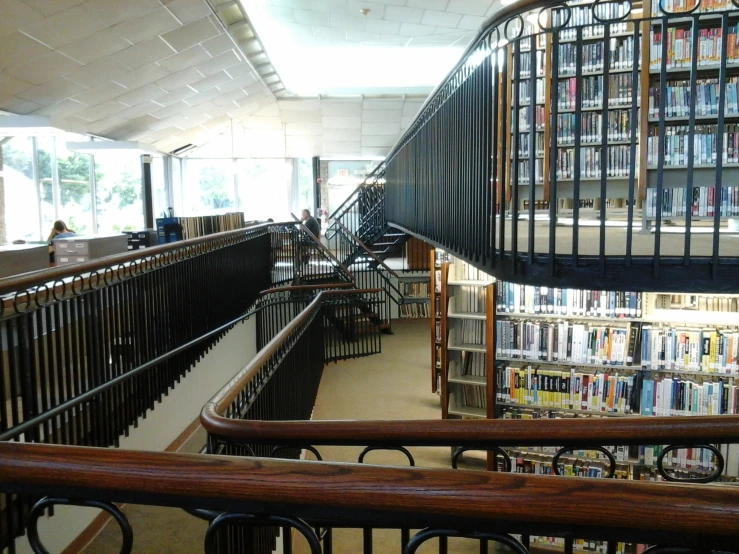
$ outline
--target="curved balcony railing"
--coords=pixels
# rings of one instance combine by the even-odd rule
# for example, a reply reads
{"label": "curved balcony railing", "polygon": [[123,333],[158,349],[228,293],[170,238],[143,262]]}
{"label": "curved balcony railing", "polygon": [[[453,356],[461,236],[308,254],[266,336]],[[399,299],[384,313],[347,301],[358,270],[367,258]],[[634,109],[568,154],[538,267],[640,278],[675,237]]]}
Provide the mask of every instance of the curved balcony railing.
{"label": "curved balcony railing", "polygon": [[503,279],[540,285],[619,288],[626,278],[634,290],[737,292],[735,272],[739,265],[737,178],[739,174],[737,80],[739,72],[736,38],[739,4],[728,1],[684,3],[622,1],[585,3],[524,0],[502,8],[486,23],[455,68],[427,100],[416,119],[370,178],[386,178],[385,214],[389,223],[431,242]]}

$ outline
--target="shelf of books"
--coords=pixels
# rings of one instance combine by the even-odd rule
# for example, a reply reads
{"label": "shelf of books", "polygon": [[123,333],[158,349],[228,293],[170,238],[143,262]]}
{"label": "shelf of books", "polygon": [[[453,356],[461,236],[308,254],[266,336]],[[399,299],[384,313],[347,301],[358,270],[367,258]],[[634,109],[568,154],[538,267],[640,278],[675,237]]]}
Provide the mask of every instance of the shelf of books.
{"label": "shelf of books", "polygon": [[448,258],[445,252],[439,250],[431,249],[430,256],[430,313],[434,315],[430,319],[431,343],[431,366],[432,392],[441,394],[442,352],[442,319],[441,314],[442,298],[442,280],[446,279],[446,275],[441,276],[448,271]]}
{"label": "shelf of books", "polygon": [[[655,218],[682,219],[689,215],[692,220],[739,217],[739,191],[732,185],[739,173],[739,45],[737,38],[739,12],[730,0],[703,2],[691,16],[651,20],[649,33],[648,108],[642,123],[646,144],[647,177],[643,218],[646,226]],[[664,0],[664,8],[669,11],[683,11],[695,5],[689,1],[678,4],[675,0]],[[660,14],[657,0],[651,2],[651,15],[657,19]],[[722,175],[722,189],[719,195],[716,190],[717,176]],[[721,62],[722,47],[726,53],[724,69]],[[692,91],[691,74],[695,70],[695,85]],[[694,49],[694,35],[698,43]],[[661,182],[662,192],[657,189]]]}
{"label": "shelf of books", "polygon": [[398,274],[398,287],[402,298],[402,302],[399,306],[399,318],[430,318],[432,312],[430,304],[431,298],[430,292],[432,285],[430,281],[430,276],[428,271],[414,271]]}

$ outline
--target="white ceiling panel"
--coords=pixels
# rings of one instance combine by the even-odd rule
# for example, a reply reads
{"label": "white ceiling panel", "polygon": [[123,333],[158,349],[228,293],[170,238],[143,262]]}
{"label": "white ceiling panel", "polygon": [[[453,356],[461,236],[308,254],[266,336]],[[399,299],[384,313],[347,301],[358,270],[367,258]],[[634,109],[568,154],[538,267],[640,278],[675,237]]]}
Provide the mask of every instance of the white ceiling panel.
{"label": "white ceiling panel", "polygon": [[207,40],[202,43],[201,46],[211,57],[215,57],[234,48],[234,44],[232,38],[226,33],[222,33],[222,34]]}
{"label": "white ceiling panel", "polygon": [[478,30],[482,25],[486,19],[483,17],[473,16],[469,15],[465,15],[459,24],[459,28],[474,31]]}
{"label": "white ceiling panel", "polygon": [[409,23],[421,23],[424,14],[424,10],[419,8],[413,8],[391,5],[386,7],[385,12],[386,19]]}
{"label": "white ceiling panel", "polygon": [[229,68],[241,62],[241,60],[237,54],[232,49],[209,60],[200,63],[195,66],[203,75],[207,76]]}
{"label": "white ceiling panel", "polygon": [[401,110],[367,110],[362,112],[362,123],[391,123],[399,120],[402,112]]}
{"label": "white ceiling panel", "polygon": [[222,70],[216,73],[193,83],[189,84],[189,86],[199,92],[203,92],[217,86],[232,80],[230,76]]}
{"label": "white ceiling panel", "polygon": [[421,8],[431,10],[441,11],[446,10],[450,0],[407,0],[405,5],[409,7]]}
{"label": "white ceiling panel", "polygon": [[115,100],[109,100],[98,105],[87,109],[76,115],[91,122],[95,122],[112,116],[115,116],[129,107]]}
{"label": "white ceiling panel", "polygon": [[166,58],[159,62],[159,65],[171,72],[176,72],[187,68],[210,59],[211,57],[209,53],[203,48],[203,46],[199,44]]}
{"label": "white ceiling panel", "polygon": [[188,68],[181,71],[168,75],[162,79],[156,81],[156,84],[168,91],[172,91],[203,79],[203,75],[194,68]]}
{"label": "white ceiling panel", "polygon": [[130,90],[116,82],[111,81],[95,87],[74,96],[73,99],[89,106],[93,106],[121,95]]}
{"label": "white ceiling panel", "polygon": [[85,2],[87,0],[24,0],[24,2],[45,16],[50,16],[69,9]]}
{"label": "white ceiling panel", "polygon": [[116,98],[116,100],[130,106],[136,106],[147,100],[156,100],[168,94],[167,91],[155,84],[149,84],[121,95]]}
{"label": "white ceiling panel", "polygon": [[449,0],[449,3],[447,7],[447,11],[457,13],[479,16],[484,16],[491,3],[478,0]]}
{"label": "white ceiling panel", "polygon": [[102,30],[106,25],[91,15],[80,7],[75,7],[65,11],[24,25],[20,30],[54,49],[90,36]]}
{"label": "white ceiling panel", "polygon": [[397,119],[395,123],[368,123],[364,122],[362,126],[362,135],[373,135],[377,136],[382,135],[390,135],[394,140],[400,135],[400,121]]}
{"label": "white ceiling panel", "polygon": [[162,35],[163,39],[177,51],[181,51],[202,42],[212,38],[220,34],[219,30],[207,16],[185,25]]}
{"label": "white ceiling panel", "polygon": [[362,121],[362,117],[323,117],[322,121],[323,123],[323,127],[327,129],[361,129]]}
{"label": "white ceiling panel", "polygon": [[139,69],[138,69],[127,75],[115,81],[130,89],[134,89],[166,77],[169,73],[166,69],[155,63],[151,63]]}
{"label": "white ceiling panel", "polygon": [[140,42],[175,29],[179,27],[180,23],[172,13],[166,8],[161,6],[155,10],[135,18],[120,23],[112,28],[114,32],[133,43]]}
{"label": "white ceiling panel", "polygon": [[321,123],[321,112],[317,110],[313,111],[297,111],[281,109],[281,115],[282,121],[286,123]]}
{"label": "white ceiling panel", "polygon": [[113,59],[125,65],[131,69],[138,69],[147,65],[154,60],[159,60],[170,56],[175,52],[170,46],[159,37],[144,41],[139,43],[114,54]]}
{"label": "white ceiling panel", "polygon": [[323,151],[325,156],[347,155],[350,156],[354,155],[361,150],[361,143],[358,141],[354,142],[350,141],[328,141],[324,140],[323,145]]}
{"label": "white ceiling panel", "polygon": [[368,32],[376,32],[376,33],[393,35],[398,33],[402,22],[399,21],[375,20],[369,19],[365,23],[365,30]]}
{"label": "white ceiling panel", "polygon": [[15,114],[24,115],[30,114],[42,108],[41,105],[13,96],[9,96],[4,98],[0,97],[0,110],[7,111]]}
{"label": "white ceiling panel", "polygon": [[322,133],[324,140],[331,141],[360,141],[360,135],[358,130],[334,129],[323,129],[323,133]]}
{"label": "white ceiling panel", "polygon": [[384,147],[389,148],[393,146],[397,139],[397,137],[393,136],[370,136],[362,135],[362,145],[372,147]]}
{"label": "white ceiling panel", "polygon": [[405,104],[404,99],[365,99],[361,105],[363,110],[402,110]]}
{"label": "white ceiling panel", "polygon": [[36,86],[21,92],[17,93],[18,97],[43,105],[53,104],[87,90],[85,87],[64,78],[61,78],[44,84]]}
{"label": "white ceiling panel", "polygon": [[117,80],[132,72],[130,69],[117,61],[103,59],[65,73],[65,77],[88,88],[95,87],[99,82]]}
{"label": "white ceiling panel", "polygon": [[193,22],[212,13],[205,0],[175,0],[167,2],[163,2],[166,6],[179,20],[184,25]]}
{"label": "white ceiling panel", "polygon": [[316,136],[321,134],[322,127],[319,121],[315,123],[286,123],[285,128],[286,135],[301,136]]}
{"label": "white ceiling panel", "polygon": [[352,101],[333,101],[327,100],[321,102],[321,111],[323,116],[334,117],[361,117],[362,109],[362,105],[360,102]]}
{"label": "white ceiling panel", "polygon": [[[79,63],[57,52],[52,52],[25,63],[3,71],[6,76],[11,77],[25,81],[34,85],[40,85],[47,82],[81,66]],[[0,96],[6,91],[4,87],[0,84]]]}
{"label": "white ceiling panel", "polygon": [[162,5],[156,0],[128,0],[125,2],[117,2],[109,0],[90,0],[82,4],[81,8],[100,21],[105,23],[109,26],[113,26],[119,23],[136,18],[154,10]]}
{"label": "white ceiling panel", "polygon": [[53,52],[50,48],[20,32],[16,31],[7,35],[0,37],[0,71],[48,53]]}
{"label": "white ceiling panel", "polygon": [[64,54],[84,64],[90,63],[108,56],[131,46],[131,43],[110,29],[104,29],[88,37],[76,41],[66,45],[58,50]]}
{"label": "white ceiling panel", "polygon": [[424,25],[446,28],[456,28],[462,18],[462,14],[456,14],[448,12],[426,9],[420,22]]}

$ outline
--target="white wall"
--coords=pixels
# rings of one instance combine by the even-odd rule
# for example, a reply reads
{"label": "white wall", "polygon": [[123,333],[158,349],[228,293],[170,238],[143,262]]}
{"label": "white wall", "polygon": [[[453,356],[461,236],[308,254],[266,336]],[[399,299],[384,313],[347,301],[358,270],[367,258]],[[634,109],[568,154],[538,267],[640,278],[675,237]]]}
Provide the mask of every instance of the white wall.
{"label": "white wall", "polygon": [[[146,419],[141,419],[137,428],[132,428],[129,437],[123,437],[119,448],[129,450],[162,451],[175,441],[198,416],[204,404],[256,355],[256,318],[252,317],[247,321],[238,325],[227,334],[155,408]],[[62,552],[92,521],[100,513],[97,509],[58,506],[52,518],[46,517],[40,521],[39,532],[44,545],[52,553]],[[33,554],[27,539],[23,537],[17,540],[18,554]]]}

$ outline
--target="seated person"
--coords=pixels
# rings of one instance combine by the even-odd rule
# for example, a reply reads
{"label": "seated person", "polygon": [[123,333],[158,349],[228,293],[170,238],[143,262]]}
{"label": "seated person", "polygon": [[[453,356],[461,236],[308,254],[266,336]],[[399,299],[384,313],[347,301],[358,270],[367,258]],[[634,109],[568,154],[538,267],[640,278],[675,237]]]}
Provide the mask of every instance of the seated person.
{"label": "seated person", "polygon": [[76,233],[67,227],[64,221],[58,220],[54,222],[50,235],[48,238],[50,263],[55,264],[55,253],[53,245],[53,241],[57,239],[77,236]]}

